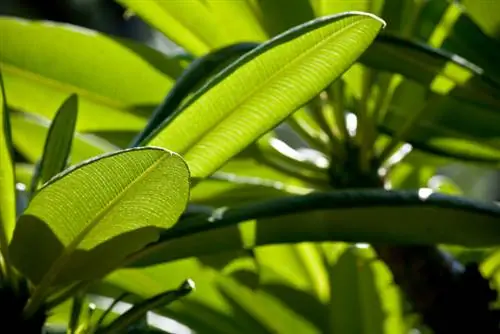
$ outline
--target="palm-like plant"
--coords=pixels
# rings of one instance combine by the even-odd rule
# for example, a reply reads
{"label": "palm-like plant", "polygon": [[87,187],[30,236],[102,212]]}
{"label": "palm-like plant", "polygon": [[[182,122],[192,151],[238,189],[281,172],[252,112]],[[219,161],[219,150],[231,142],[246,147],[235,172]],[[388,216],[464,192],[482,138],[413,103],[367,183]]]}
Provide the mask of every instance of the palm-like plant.
{"label": "palm-like plant", "polygon": [[[130,301],[157,295],[189,276],[197,282],[198,292],[160,311],[200,332],[362,332],[401,333],[415,326],[393,282],[394,278],[436,333],[486,320],[497,326],[494,312],[488,312],[488,304],[494,297],[474,267],[464,272],[430,246],[395,247],[391,244],[443,244],[494,247],[498,239],[498,208],[430,194],[429,189],[407,192],[389,192],[382,189],[431,187],[434,192],[450,188],[443,178],[428,180],[450,158],[499,166],[497,113],[498,71],[487,61],[498,42],[478,29],[455,3],[411,1],[359,2],[360,7],[319,1],[265,2],[148,2],[120,1],[191,53],[200,57],[179,77],[186,66],[186,57],[165,57],[141,45],[67,28],[3,20],[7,50],[1,61],[5,73],[7,103],[18,112],[11,114],[14,146],[33,164],[40,158],[48,125],[24,112],[51,116],[63,96],[76,91],[80,98],[77,131],[97,134],[119,146],[155,145],[181,153],[191,170],[191,203],[227,208],[214,210],[191,205],[174,228],[166,231],[159,241],[127,257],[124,269],[113,272],[100,284],[94,284],[89,291],[115,297],[124,290],[134,293]],[[306,24],[254,49],[255,44],[235,44],[244,41],[259,42],[315,17],[348,10],[372,11],[387,20],[389,26],[339,81],[333,82],[367,46],[381,24],[362,15],[343,20],[328,18]],[[111,143],[78,133],[73,140],[72,162],[117,149]],[[309,148],[294,149],[273,131],[247,146],[298,108],[285,122]],[[39,52],[30,45],[17,46],[20,39],[31,39],[35,32],[47,46],[54,46],[49,56],[29,61],[24,55]],[[476,54],[463,52],[476,66],[451,53],[482,37],[491,49]],[[391,270],[393,277],[371,250],[328,241],[370,242]],[[34,186],[28,166],[17,164],[18,180]],[[490,255],[483,268],[490,273],[497,256],[491,248],[478,254],[483,258]],[[20,256],[15,265],[33,281],[29,260]],[[53,41],[77,39],[80,49],[69,50]],[[153,114],[144,130],[145,117],[171,87],[170,93]],[[74,67],[80,62],[110,73],[105,75]],[[43,60],[61,56],[54,70],[46,67]],[[412,42],[408,38],[428,41],[431,47]],[[465,30],[474,32],[473,38],[456,33]],[[454,303],[440,304],[441,298],[451,298]],[[97,61],[91,55],[109,55]],[[28,243],[25,236],[17,245]],[[443,46],[447,52],[431,48]],[[86,59],[81,55],[87,44]]]}

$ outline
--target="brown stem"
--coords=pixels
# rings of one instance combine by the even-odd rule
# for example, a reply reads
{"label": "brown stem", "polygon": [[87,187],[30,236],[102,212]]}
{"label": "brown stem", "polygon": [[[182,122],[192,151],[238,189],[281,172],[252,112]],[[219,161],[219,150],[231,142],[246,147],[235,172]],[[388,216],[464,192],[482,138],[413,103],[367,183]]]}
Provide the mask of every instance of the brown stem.
{"label": "brown stem", "polygon": [[[489,286],[489,281],[482,277],[477,265],[471,265],[465,268],[448,254],[441,251],[435,246],[428,246],[418,245],[408,246],[379,244],[373,246],[379,257],[390,269],[396,282],[415,309],[422,317],[424,323],[436,334],[476,333],[489,334],[499,333],[500,318],[498,312],[491,309],[489,305],[497,299],[497,292]],[[336,188],[384,188],[384,181],[373,171],[377,170],[378,161],[372,161],[372,174],[363,173],[357,169],[358,161],[348,161],[343,165],[330,167],[330,174],[332,186]],[[354,157],[358,156],[351,151],[358,149],[354,146],[349,146],[350,152],[348,156]]]}
{"label": "brown stem", "polygon": [[489,283],[480,274],[477,266],[470,266],[465,269],[457,268],[457,262],[433,246],[407,246],[373,245],[376,251],[381,259],[388,265],[396,282],[408,298],[417,312],[421,314],[424,322],[436,334],[461,333],[473,333],[480,332],[486,334],[500,333],[499,328],[499,320],[497,312],[490,309],[489,304],[496,300],[496,292],[489,287]]}

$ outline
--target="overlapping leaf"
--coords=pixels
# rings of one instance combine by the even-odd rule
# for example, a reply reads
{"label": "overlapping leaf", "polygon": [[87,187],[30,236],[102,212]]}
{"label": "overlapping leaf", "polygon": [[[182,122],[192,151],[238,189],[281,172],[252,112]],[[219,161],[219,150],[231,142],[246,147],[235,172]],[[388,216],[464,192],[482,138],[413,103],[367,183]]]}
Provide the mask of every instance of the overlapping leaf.
{"label": "overlapping leaf", "polygon": [[490,79],[477,67],[456,55],[450,54],[419,44],[388,36],[380,36],[360,59],[363,64],[380,71],[402,74],[409,81],[404,81],[396,88],[390,105],[381,122],[382,129],[394,133],[401,128],[416,114],[421,114],[414,127],[404,138],[416,147],[435,153],[465,160],[487,162],[495,164],[500,163],[500,133],[497,126],[500,122],[500,86]]}
{"label": "overlapping leaf", "polygon": [[63,104],[59,109],[52,122],[46,138],[43,154],[35,172],[32,189],[33,193],[38,187],[38,183],[44,183],[57,174],[66,168],[70,154],[74,135],[78,112],[78,100],[76,95],[71,95]]}
{"label": "overlapping leaf", "polygon": [[148,1],[118,0],[117,2],[121,4],[163,33],[173,41],[195,55],[199,56],[221,47],[240,42],[259,42],[265,40],[267,37],[254,14],[254,9],[249,2],[240,0],[230,1],[209,0],[170,1],[152,0]]}
{"label": "overlapping leaf", "polygon": [[206,177],[212,173],[231,157],[238,153],[246,146],[276,125],[299,107],[317,94],[346,70],[373,40],[384,23],[369,14],[350,13],[342,15],[327,17],[312,21],[285,33],[251,51],[220,73],[198,92],[182,110],[181,114],[164,129],[160,130],[149,139],[148,144],[165,147],[182,154],[188,163],[194,177]]}
{"label": "overlapping leaf", "polygon": [[127,255],[158,238],[159,228],[167,228],[174,224],[184,209],[188,198],[188,170],[182,159],[177,155],[159,148],[140,148],[113,153],[90,160],[67,170],[51,180],[35,195],[26,211],[19,219],[10,248],[13,261],[17,268],[33,282],[46,289],[52,285],[70,282],[76,280],[97,278],[119,264]]}
{"label": "overlapping leaf", "polygon": [[184,220],[173,229],[164,234],[161,242],[144,251],[137,254],[130,260],[133,265],[147,265],[182,258],[269,244],[311,241],[339,241],[379,243],[383,242],[401,244],[453,244],[467,246],[489,246],[498,244],[500,208],[496,205],[470,201],[463,199],[425,192],[407,192],[368,190],[358,191],[352,190],[327,193],[316,193],[260,202],[232,209],[223,208],[206,217],[196,217],[191,220]]}
{"label": "overlapping leaf", "polygon": [[13,109],[38,114],[50,119],[68,95],[76,92],[80,97],[78,126],[79,131],[129,130],[138,132],[146,122],[139,114],[151,111],[163,98],[172,85],[174,80],[184,70],[181,62],[140,44],[103,35],[97,32],[74,26],[49,22],[30,21],[14,18],[0,17],[0,29],[2,33],[2,51],[0,55],[0,66],[3,72],[9,106]]}

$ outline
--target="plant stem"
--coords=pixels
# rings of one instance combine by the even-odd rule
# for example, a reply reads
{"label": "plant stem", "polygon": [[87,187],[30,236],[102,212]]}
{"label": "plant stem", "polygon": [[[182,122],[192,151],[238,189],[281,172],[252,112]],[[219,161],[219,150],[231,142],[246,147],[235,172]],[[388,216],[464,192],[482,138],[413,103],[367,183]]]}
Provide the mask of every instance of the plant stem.
{"label": "plant stem", "polygon": [[[378,244],[372,245],[381,260],[383,260],[391,271],[394,279],[417,312],[422,315],[423,321],[435,334],[464,333],[474,333],[479,328],[483,328],[480,333],[487,334],[500,333],[500,318],[497,312],[490,310],[490,304],[497,299],[496,291],[490,288],[488,280],[482,277],[478,269],[474,267],[463,268],[461,264],[450,255],[440,250],[436,246],[420,245],[404,246],[396,245]],[[376,183],[367,186],[375,188],[381,188]]]}

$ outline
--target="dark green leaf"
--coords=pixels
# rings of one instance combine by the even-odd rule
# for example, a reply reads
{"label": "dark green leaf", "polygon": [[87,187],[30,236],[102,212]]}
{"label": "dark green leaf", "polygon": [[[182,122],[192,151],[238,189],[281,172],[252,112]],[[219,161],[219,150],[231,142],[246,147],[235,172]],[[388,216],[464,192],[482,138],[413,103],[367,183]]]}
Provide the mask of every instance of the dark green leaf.
{"label": "dark green leaf", "polygon": [[267,244],[292,243],[311,241],[336,241],[405,244],[433,244],[440,243],[470,246],[489,246],[498,244],[500,232],[500,206],[489,204],[438,194],[430,194],[428,190],[415,191],[347,190],[327,193],[316,193],[260,202],[236,208],[223,208],[215,211],[211,217],[183,221],[162,236],[162,241],[138,253],[129,260],[132,265],[146,265],[194,256],[238,249],[245,249]]}
{"label": "dark green leaf", "polygon": [[71,95],[58,110],[50,126],[45,143],[43,154],[41,160],[38,164],[35,173],[39,178],[33,178],[31,191],[33,194],[37,190],[39,183],[45,183],[54,176],[66,168],[71,150],[78,112],[78,100],[77,95]]}
{"label": "dark green leaf", "polygon": [[147,312],[167,305],[189,294],[194,288],[194,282],[191,280],[187,280],[176,290],[164,292],[140,303],[141,304],[136,305],[120,316],[109,325],[108,326],[97,331],[97,333],[103,333],[110,334],[126,332],[129,327],[141,319]]}

